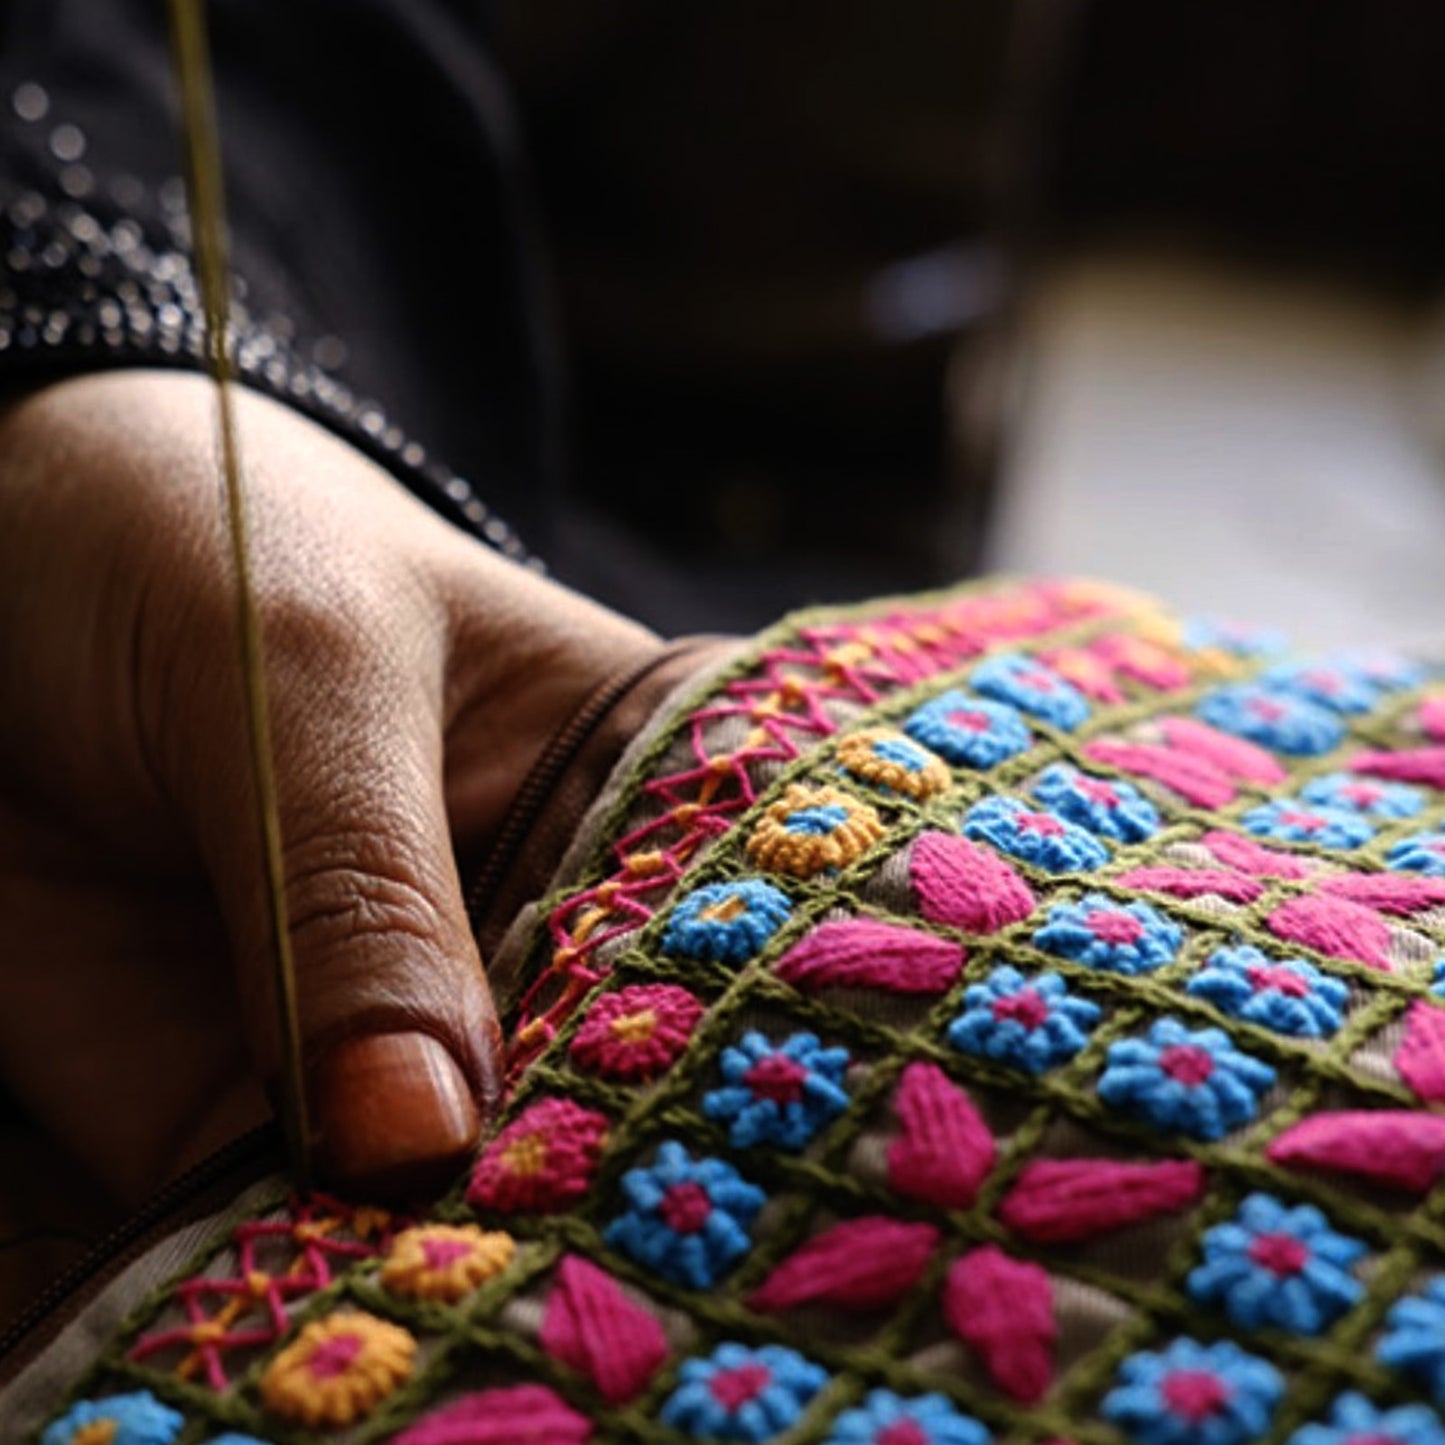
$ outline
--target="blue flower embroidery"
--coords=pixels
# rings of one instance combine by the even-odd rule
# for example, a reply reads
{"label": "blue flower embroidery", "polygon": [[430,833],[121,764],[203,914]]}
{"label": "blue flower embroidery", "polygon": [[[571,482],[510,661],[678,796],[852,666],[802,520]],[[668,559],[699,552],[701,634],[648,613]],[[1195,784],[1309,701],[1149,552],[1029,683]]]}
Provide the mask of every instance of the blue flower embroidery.
{"label": "blue flower embroidery", "polygon": [[791,900],[778,889],[761,880],[751,879],[707,885],[692,892],[680,901],[667,924],[662,941],[663,950],[675,956],[717,962],[741,963],[756,954],[791,914]]}
{"label": "blue flower embroidery", "polygon": [[1285,650],[1288,644],[1283,634],[1273,630],[1253,627],[1232,621],[1209,617],[1197,617],[1186,620],[1184,627],[1184,643],[1192,650],[1218,649],[1243,658],[1252,658],[1273,656]]}
{"label": "blue flower embroidery", "polygon": [[1416,687],[1425,681],[1426,669],[1416,660],[1398,653],[1382,650],[1346,652],[1338,655],[1335,660],[1339,665],[1378,689],[1387,692]]}
{"label": "blue flower embroidery", "polygon": [[606,1227],[605,1242],[672,1282],[700,1289],[710,1288],[751,1246],[750,1227],[766,1199],[762,1191],[743,1179],[728,1163],[712,1158],[694,1159],[679,1142],[665,1141],[651,1167],[632,1169],[624,1175],[620,1186],[630,1208]]}
{"label": "blue flower embroidery", "polygon": [[1104,1417],[1142,1445],[1244,1445],[1264,1438],[1285,1384],[1274,1366],[1227,1341],[1206,1346],[1187,1338],[1174,1341],[1160,1352],[1140,1352],[1123,1360],[1117,1385],[1105,1398],[1100,1409]]}
{"label": "blue flower embroidery", "polygon": [[975,690],[987,697],[1010,704],[1035,717],[1062,730],[1071,731],[1088,719],[1090,708],[1083,694],[1056,672],[1033,658],[1015,653],[996,656],[979,665],[973,672],[970,680]]}
{"label": "blue flower embroidery", "polygon": [[921,706],[904,722],[904,731],[917,742],[923,744],[953,764],[978,769],[987,769],[1028,750],[1033,744],[1033,735],[1016,709],[1001,703],[972,697],[952,689]]}
{"label": "blue flower embroidery", "polygon": [[1335,1400],[1330,1424],[1311,1423],[1301,1428],[1288,1437],[1287,1445],[1445,1445],[1445,1426],[1428,1406],[1410,1405],[1381,1411],[1362,1395],[1355,1392],[1346,1392]]}
{"label": "blue flower embroidery", "polygon": [[732,1146],[745,1149],[759,1143],[772,1143],[791,1150],[801,1150],[822,1128],[847,1109],[850,1100],[843,1081],[851,1057],[845,1047],[822,1048],[817,1037],[809,1033],[794,1034],[777,1047],[759,1032],[748,1032],[735,1047],[724,1048],[719,1066],[727,1086],[707,1093],[701,1103],[705,1116],[729,1123]]}
{"label": "blue flower embroidery", "polygon": [[1300,796],[1304,802],[1378,818],[1405,818],[1415,815],[1424,804],[1421,790],[1401,784],[1386,783],[1359,777],[1346,773],[1332,773],[1312,779],[1301,791]]}
{"label": "blue flower embroidery", "polygon": [[1098,835],[1126,843],[1146,840],[1158,829],[1160,820],[1154,805],[1129,782],[1100,780],[1066,764],[1055,764],[1045,771],[1033,788],[1034,796],[1057,815]]}
{"label": "blue flower embroidery", "polygon": [[1392,1306],[1386,1318],[1384,1333],[1376,1348],[1376,1357],[1385,1365],[1415,1378],[1429,1391],[1437,1404],[1445,1405],[1445,1276],[1436,1276],[1422,1294],[1402,1299]]}
{"label": "blue flower embroidery", "polygon": [[1174,960],[1185,936],[1181,926],[1141,900],[1125,904],[1101,893],[1090,893],[1077,903],[1054,905],[1046,922],[1034,935],[1034,943],[1043,950],[1103,970],[1129,976],[1150,972]]}
{"label": "blue flower embroidery", "polygon": [[660,1411],[663,1423],[703,1441],[750,1442],[755,1445],[771,1441],[798,1422],[811,1401],[828,1381],[826,1371],[789,1348],[773,1345],[753,1349],[733,1341],[718,1345],[708,1358],[687,1360],[681,1367],[678,1385]]}
{"label": "blue flower embroidery", "polygon": [[1386,856],[1387,865],[1394,870],[1416,872],[1434,876],[1445,876],[1445,833],[1436,831],[1411,835],[1400,840],[1391,846]]}
{"label": "blue flower embroidery", "polygon": [[[50,1424],[42,1435],[40,1445],[70,1445],[79,1438],[105,1439],[109,1445],[168,1445],[175,1440],[185,1422],[178,1412],[164,1405],[148,1390],[75,1404],[61,1417]],[[103,1426],[113,1426],[113,1433],[103,1434]]]}
{"label": "blue flower embroidery", "polygon": [[961,1051],[1016,1067],[1035,1075],[1075,1056],[1087,1044],[1087,1035],[1101,1015],[1094,1003],[1071,995],[1062,978],[1050,973],[1030,979],[1008,965],[995,968],[985,981],[971,985],[964,996],[965,1011],[948,1027],[948,1040]]}
{"label": "blue flower embroidery", "polygon": [[1349,996],[1347,985],[1300,958],[1274,962],[1252,944],[1218,949],[1186,986],[1187,994],[1206,999],[1227,1014],[1293,1037],[1320,1038],[1332,1036],[1341,1026]]}
{"label": "blue flower embroidery", "polygon": [[1290,1208],[1271,1196],[1257,1192],[1244,1199],[1235,1218],[1208,1230],[1202,1238],[1203,1262],[1188,1275],[1187,1290],[1196,1302],[1220,1305],[1234,1325],[1248,1330],[1273,1327],[1313,1336],[1321,1333],[1361,1298],[1364,1288],[1349,1270],[1367,1251],[1361,1241],[1332,1231],[1321,1211],[1307,1204]]}
{"label": "blue flower embroidery", "polygon": [[1176,1018],[1157,1019],[1145,1039],[1124,1039],[1109,1046],[1105,1070],[1097,1085],[1099,1095],[1111,1106],[1140,1118],[1162,1130],[1175,1130],[1196,1139],[1215,1141],[1256,1118],[1259,1098],[1276,1082],[1272,1067],[1236,1049],[1226,1033],[1214,1028],[1191,1032]]}
{"label": "blue flower embroidery", "polygon": [[1445,996],[1445,957],[1435,961],[1430,988],[1430,992],[1438,996]]}
{"label": "blue flower embroidery", "polygon": [[1049,872],[1092,871],[1108,861],[1108,851],[1092,834],[1047,812],[1031,810],[1020,800],[999,796],[991,796],[981,800],[970,809],[964,820],[964,834],[972,840],[989,842],[999,849]]}
{"label": "blue flower embroidery", "polygon": [[1248,832],[1285,841],[1311,843],[1324,848],[1349,849],[1360,847],[1374,836],[1374,827],[1358,813],[1326,807],[1308,805],[1285,799],[1271,801],[1256,807],[1243,815],[1242,822]]}
{"label": "blue flower embroidery", "polygon": [[979,1421],[958,1411],[943,1395],[934,1393],[912,1398],[904,1398],[889,1390],[877,1389],[870,1392],[862,1404],[840,1413],[824,1445],[945,1445],[988,1445],[990,1433]]}
{"label": "blue flower embroidery", "polygon": [[1301,698],[1340,714],[1356,714],[1370,711],[1379,697],[1378,689],[1355,669],[1345,664],[1322,660],[1294,662],[1280,665],[1266,672],[1260,680],[1266,687]]}
{"label": "blue flower embroidery", "polygon": [[1286,754],[1312,756],[1332,751],[1344,738],[1344,726],[1335,714],[1308,701],[1255,684],[1223,687],[1203,697],[1196,710],[1201,719],[1212,726]]}

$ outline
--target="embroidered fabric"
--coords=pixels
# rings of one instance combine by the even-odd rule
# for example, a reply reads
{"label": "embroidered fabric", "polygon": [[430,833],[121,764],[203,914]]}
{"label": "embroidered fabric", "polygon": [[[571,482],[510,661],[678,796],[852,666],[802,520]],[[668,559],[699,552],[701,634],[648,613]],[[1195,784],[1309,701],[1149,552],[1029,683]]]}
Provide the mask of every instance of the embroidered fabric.
{"label": "embroidered fabric", "polygon": [[[1445,1037],[1436,963],[1445,939],[1440,891],[1398,848],[1445,851],[1445,795],[1410,765],[1420,804],[1357,842],[1320,829],[1260,840],[1245,819],[1326,779],[1382,777],[1381,756],[1417,752],[1445,697],[1439,671],[1331,660],[1349,680],[1332,747],[1302,749],[1289,687],[1323,696],[1317,669],[1286,670],[1219,628],[1187,628],[1131,594],[1083,583],[1008,585],[791,619],[746,648],[639,743],[551,890],[502,944],[514,970],[537,978],[513,1022],[512,1084],[505,1111],[467,1178],[417,1220],[282,1195],[211,1237],[184,1274],[144,1299],[53,1409],[42,1445],[119,1441],[185,1445],[234,1435],[271,1445],[345,1441],[946,1445],[1073,1440],[1078,1445],[1316,1445],[1321,1440],[1439,1441],[1445,1428]],[[1129,636],[1151,648],[1148,676],[1109,662],[1106,688],[1070,689],[1063,710],[1030,696],[1028,749],[988,762],[949,760],[906,722],[938,698],[1044,689],[1034,655],[1130,658]],[[1132,739],[1192,758],[1229,783],[1229,800],[1201,806],[1192,773],[1159,769],[1156,755],[1099,747]],[[886,770],[866,761],[897,735],[932,757],[894,750]],[[935,766],[947,767],[945,787],[898,786]],[[1092,844],[1063,854],[1019,839],[1073,840]]]}

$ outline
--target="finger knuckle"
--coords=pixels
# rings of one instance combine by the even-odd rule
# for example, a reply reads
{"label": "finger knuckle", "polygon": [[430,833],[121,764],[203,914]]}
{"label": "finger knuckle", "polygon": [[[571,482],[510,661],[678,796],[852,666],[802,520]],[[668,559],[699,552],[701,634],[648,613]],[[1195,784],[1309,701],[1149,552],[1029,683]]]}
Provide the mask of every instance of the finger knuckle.
{"label": "finger knuckle", "polygon": [[291,934],[296,947],[325,954],[368,940],[404,939],[434,947],[448,930],[444,911],[437,901],[437,887],[391,839],[368,833],[321,833],[289,849],[287,887]]}

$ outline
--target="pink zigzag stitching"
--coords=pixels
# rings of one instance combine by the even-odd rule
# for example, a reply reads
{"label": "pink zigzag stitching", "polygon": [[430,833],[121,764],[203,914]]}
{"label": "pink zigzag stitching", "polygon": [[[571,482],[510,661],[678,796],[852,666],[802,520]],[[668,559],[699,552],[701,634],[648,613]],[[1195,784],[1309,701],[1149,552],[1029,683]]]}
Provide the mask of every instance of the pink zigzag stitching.
{"label": "pink zigzag stitching", "polygon": [[[137,1363],[166,1350],[186,1351],[175,1372],[182,1380],[201,1374],[213,1390],[222,1391],[231,1385],[224,1362],[228,1351],[268,1348],[291,1328],[286,1306],[332,1283],[332,1261],[351,1263],[386,1250],[398,1221],[380,1210],[353,1207],[321,1194],[289,1202],[281,1219],[247,1221],[237,1225],[230,1240],[236,1256],[235,1273],[222,1277],[199,1275],[177,1285],[170,1299],[184,1311],[186,1323],[143,1335],[128,1354]],[[265,1269],[259,1250],[280,1243],[293,1255],[284,1269]],[[356,1238],[335,1238],[343,1229]]]}
{"label": "pink zigzag stitching", "polygon": [[[691,765],[645,784],[644,797],[666,810],[622,836],[613,847],[617,863],[608,877],[562,900],[546,921],[554,958],[523,999],[509,1058],[511,1079],[547,1046],[560,1023],[607,972],[591,961],[600,945],[641,928],[654,914],[653,900],[663,898],[698,854],[756,800],[759,765],[792,762],[808,746],[835,733],[839,725],[829,705],[865,706],[957,666],[997,642],[1044,635],[1070,623],[1130,610],[1134,600],[1088,584],[1050,583],[959,598],[940,607],[799,628],[796,638],[762,654],[748,674],[724,685],[719,696],[688,719]],[[743,745],[730,753],[712,754],[707,741],[716,724],[734,717],[754,724]]]}

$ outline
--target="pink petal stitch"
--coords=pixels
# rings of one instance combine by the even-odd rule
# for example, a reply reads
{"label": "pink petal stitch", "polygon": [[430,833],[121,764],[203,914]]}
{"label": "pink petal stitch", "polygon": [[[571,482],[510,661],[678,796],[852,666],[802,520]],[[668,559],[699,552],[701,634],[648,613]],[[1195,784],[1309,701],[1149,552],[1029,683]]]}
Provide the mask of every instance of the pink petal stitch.
{"label": "pink petal stitch", "polygon": [[774,970],[781,979],[806,992],[828,987],[875,987],[902,994],[939,993],[953,985],[964,967],[965,952],[957,943],[905,927],[863,919],[826,922],[805,937],[778,961]]}
{"label": "pink petal stitch", "polygon": [[1119,876],[1115,881],[1125,887],[1161,892],[1180,898],[1189,899],[1212,894],[1231,902],[1247,904],[1256,900],[1264,890],[1263,884],[1245,874],[1226,869],[1192,869],[1168,867],[1140,867]]}
{"label": "pink petal stitch", "polygon": [[893,1102],[901,1133],[889,1146],[887,1156],[889,1185],[900,1195],[947,1208],[967,1208],[996,1162],[996,1146],[992,1133],[964,1091],[953,1084],[937,1065],[917,1061],[905,1068]]}
{"label": "pink petal stitch", "polygon": [[1235,779],[1267,785],[1277,784],[1286,778],[1287,772],[1270,753],[1254,744],[1225,734],[1196,719],[1175,716],[1161,719],[1160,726],[1169,745],[1173,748],[1195,754]]}
{"label": "pink petal stitch", "polygon": [[1052,1286],[1047,1272],[1036,1264],[1018,1261],[991,1244],[975,1250],[952,1265],[943,1288],[942,1309],[950,1329],[974,1351],[997,1386],[1007,1394],[1025,1404],[1036,1403],[1046,1394],[1054,1374],[1053,1351],[1057,1335]]}
{"label": "pink petal stitch", "polygon": [[586,1445],[593,1432],[592,1424],[548,1389],[537,1384],[487,1390],[468,1395],[419,1422],[395,1438],[393,1445]]}
{"label": "pink petal stitch", "polygon": [[1387,952],[1390,941],[1389,927],[1373,910],[1348,900],[1329,896],[1292,898],[1272,912],[1267,919],[1267,927],[1279,938],[1311,947],[1328,956],[1355,960],[1386,971],[1390,970]]}
{"label": "pink petal stitch", "polygon": [[777,1266],[749,1299],[750,1307],[766,1314],[817,1301],[845,1309],[870,1309],[892,1304],[917,1282],[937,1244],[940,1232],[929,1224],[904,1222],[880,1215],[842,1222],[806,1242]]}
{"label": "pink petal stitch", "polygon": [[1423,700],[1419,710],[1418,721],[1423,731],[1435,741],[1445,743],[1445,695],[1436,695]]}
{"label": "pink petal stitch", "polygon": [[1424,1103],[1445,1103],[1445,1010],[1421,999],[1413,1004],[1407,1016],[1405,1036],[1392,1060],[1399,1075]]}
{"label": "pink petal stitch", "polygon": [[1236,789],[1228,774],[1208,760],[1166,746],[1101,739],[1089,744],[1085,749],[1086,756],[1103,764],[1162,783],[1190,803],[1207,808],[1223,807],[1235,798]]}
{"label": "pink petal stitch", "polygon": [[669,1346],[659,1322],[649,1312],[633,1301],[610,1275],[584,1259],[570,1254],[561,1261],[538,1339],[545,1352],[591,1380],[604,1400],[614,1405],[628,1401],[642,1391],[669,1356]]}
{"label": "pink petal stitch", "polygon": [[1387,751],[1361,751],[1350,760],[1349,766],[1352,771],[1391,780],[1421,784],[1445,790],[1445,745],[1411,750]]}
{"label": "pink petal stitch", "polygon": [[920,835],[913,848],[910,872],[923,916],[931,922],[953,926],[971,933],[988,935],[1030,916],[1036,903],[1028,884],[994,852],[956,835],[931,832]]}
{"label": "pink petal stitch", "polygon": [[1085,1239],[1165,1214],[1179,1212],[1200,1198],[1207,1182],[1204,1169],[1193,1161],[1172,1160],[1153,1163],[1124,1163],[1091,1159],[1037,1160],[1026,1165],[998,1210],[1000,1221],[1026,1239],[1039,1243],[1065,1243]]}
{"label": "pink petal stitch", "polygon": [[1312,1116],[1286,1131],[1265,1151],[1272,1161],[1293,1168],[1315,1168],[1351,1174],[1420,1195],[1432,1187],[1445,1165],[1445,1117],[1412,1111],[1376,1111],[1346,1111]]}
{"label": "pink petal stitch", "polygon": [[1264,846],[1238,835],[1222,831],[1211,831],[1203,836],[1201,843],[1220,862],[1227,866],[1262,878],[1303,879],[1309,876],[1310,869],[1299,858]]}
{"label": "pink petal stitch", "polygon": [[1406,916],[1445,903],[1445,879],[1384,873],[1368,874],[1347,873],[1322,879],[1318,886],[1319,893],[1343,898],[1387,914]]}

